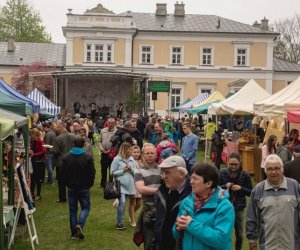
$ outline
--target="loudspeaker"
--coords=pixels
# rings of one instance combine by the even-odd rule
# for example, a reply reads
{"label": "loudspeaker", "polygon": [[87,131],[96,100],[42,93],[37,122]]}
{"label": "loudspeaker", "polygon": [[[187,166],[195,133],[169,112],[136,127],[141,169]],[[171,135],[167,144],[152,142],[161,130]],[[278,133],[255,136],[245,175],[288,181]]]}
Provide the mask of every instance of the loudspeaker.
{"label": "loudspeaker", "polygon": [[157,92],[152,92],[152,100],[157,100]]}

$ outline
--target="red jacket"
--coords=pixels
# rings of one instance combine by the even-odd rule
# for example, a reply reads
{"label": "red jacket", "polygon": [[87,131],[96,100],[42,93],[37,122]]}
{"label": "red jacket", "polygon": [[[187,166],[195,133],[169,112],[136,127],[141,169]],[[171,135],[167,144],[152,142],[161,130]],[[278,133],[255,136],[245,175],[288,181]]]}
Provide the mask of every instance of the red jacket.
{"label": "red jacket", "polygon": [[157,148],[157,160],[156,160],[159,165],[162,161],[163,160],[161,156],[161,152],[166,149],[169,148],[176,150],[176,153],[178,153],[178,148],[174,142],[172,141],[166,140],[161,141],[159,144],[158,143],[156,150]]}
{"label": "red jacket", "polygon": [[46,158],[46,148],[42,145],[44,145],[44,143],[43,139],[41,139],[37,141],[36,140],[32,140],[31,145],[31,150],[33,151],[32,158],[38,158],[40,159],[41,157],[44,161]]}

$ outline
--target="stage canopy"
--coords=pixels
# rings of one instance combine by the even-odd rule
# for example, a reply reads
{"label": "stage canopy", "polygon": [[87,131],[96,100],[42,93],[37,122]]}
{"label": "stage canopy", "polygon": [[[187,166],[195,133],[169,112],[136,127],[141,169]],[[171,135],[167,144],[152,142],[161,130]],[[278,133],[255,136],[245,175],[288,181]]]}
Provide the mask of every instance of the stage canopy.
{"label": "stage canopy", "polygon": [[28,95],[28,99],[29,98],[33,100],[40,105],[40,113],[43,114],[50,114],[54,116],[60,114],[60,107],[51,102],[45,95],[36,88]]}
{"label": "stage canopy", "polygon": [[32,107],[32,113],[39,112],[39,104],[34,101],[33,100],[26,97],[19,93],[19,92],[9,85],[2,80],[0,78],[0,89],[12,96],[16,98],[15,99],[26,102],[26,103]]}
{"label": "stage canopy", "polygon": [[210,114],[227,115],[225,114],[245,115],[254,113],[253,106],[253,102],[260,100],[265,99],[271,95],[258,84],[255,80],[251,79],[237,92],[233,95],[221,102],[213,104],[209,107],[208,112]]}
{"label": "stage canopy", "polygon": [[291,104],[294,103],[294,106],[298,104],[300,104],[300,75],[296,80],[281,90],[274,94],[268,98],[263,99],[254,103],[254,109],[255,113],[261,116],[273,116],[284,115],[285,113],[285,104],[289,104],[290,110],[293,105]]}

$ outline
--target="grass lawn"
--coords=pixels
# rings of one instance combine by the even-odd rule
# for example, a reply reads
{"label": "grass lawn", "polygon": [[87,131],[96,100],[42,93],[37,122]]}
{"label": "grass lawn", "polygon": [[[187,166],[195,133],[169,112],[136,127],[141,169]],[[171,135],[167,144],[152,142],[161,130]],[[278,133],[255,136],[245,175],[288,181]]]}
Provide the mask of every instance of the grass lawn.
{"label": "grass lawn", "polygon": [[[70,233],[69,226],[68,203],[62,204],[56,203],[58,190],[56,183],[54,186],[44,184],[42,188],[42,200],[36,202],[36,210],[34,216],[39,242],[36,249],[53,250],[67,249],[69,250],[78,249],[82,250],[87,249],[115,250],[119,249],[126,250],[143,249],[142,245],[140,248],[135,246],[132,240],[134,229],[130,226],[128,218],[128,211],[127,209],[123,221],[127,229],[122,231],[116,229],[116,209],[112,207],[113,201],[108,201],[103,199],[103,190],[97,187],[100,181],[100,173],[98,149],[94,148],[96,173],[95,184],[91,189],[91,210],[84,229],[85,235],[85,240],[71,240],[69,237]],[[29,238],[28,240],[27,226],[19,226],[12,249],[20,250],[31,249]],[[199,152],[197,156],[199,162],[203,159],[203,152]],[[247,239],[245,239],[243,249],[248,249]],[[136,216],[138,216],[139,211]]]}

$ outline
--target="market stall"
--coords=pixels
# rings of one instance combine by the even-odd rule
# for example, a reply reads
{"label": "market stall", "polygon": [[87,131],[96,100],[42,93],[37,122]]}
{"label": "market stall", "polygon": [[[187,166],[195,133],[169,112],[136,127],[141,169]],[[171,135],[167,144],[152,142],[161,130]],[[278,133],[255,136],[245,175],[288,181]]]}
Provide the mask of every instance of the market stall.
{"label": "market stall", "polygon": [[30,93],[29,92],[28,98],[35,101],[40,107],[40,113],[43,114],[49,114],[55,116],[56,116],[61,113],[60,112],[61,108],[53,103],[41,92],[36,88]]}
{"label": "market stall", "polygon": [[190,108],[192,108],[193,105],[197,105],[201,103],[206,100],[209,96],[209,94],[207,93],[202,93],[200,94],[196,97],[187,103],[180,106],[178,108],[181,112],[184,111],[185,111]]}
{"label": "market stall", "polygon": [[[0,109],[0,167],[1,165],[0,178],[1,181],[0,186],[0,215],[4,214],[3,207],[3,191],[7,190],[3,190],[2,183],[3,178],[2,174],[3,166],[5,166],[4,161],[4,156],[3,154],[4,150],[8,150],[7,144],[10,144],[10,152],[6,152],[6,157],[10,157],[10,165],[5,167],[8,168],[8,205],[13,205],[14,199],[14,170],[15,160],[14,139],[13,135],[16,128],[22,128],[24,135],[24,144],[27,145],[28,139],[28,118],[20,116],[16,114]],[[3,226],[3,216],[0,216],[0,249],[4,249],[4,234],[2,224]],[[2,146],[6,144],[6,149]],[[10,209],[7,214],[11,213]]]}

